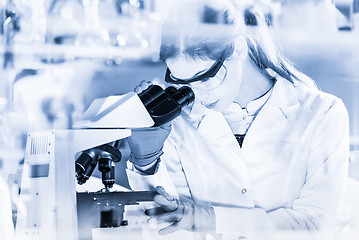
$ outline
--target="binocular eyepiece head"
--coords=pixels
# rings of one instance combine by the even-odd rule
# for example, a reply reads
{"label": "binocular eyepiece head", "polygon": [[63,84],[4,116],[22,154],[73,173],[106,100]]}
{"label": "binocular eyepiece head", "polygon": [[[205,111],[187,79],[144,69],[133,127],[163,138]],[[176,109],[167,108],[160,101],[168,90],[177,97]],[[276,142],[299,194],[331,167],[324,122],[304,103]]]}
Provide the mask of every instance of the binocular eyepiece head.
{"label": "binocular eyepiece head", "polygon": [[184,86],[178,89],[172,86],[168,87],[164,90],[159,85],[155,85],[151,85],[151,86],[138,95],[140,99],[156,124],[153,126],[158,126],[171,121],[175,118],[180,115],[182,108],[188,105],[194,101],[195,97],[194,93],[190,87]]}

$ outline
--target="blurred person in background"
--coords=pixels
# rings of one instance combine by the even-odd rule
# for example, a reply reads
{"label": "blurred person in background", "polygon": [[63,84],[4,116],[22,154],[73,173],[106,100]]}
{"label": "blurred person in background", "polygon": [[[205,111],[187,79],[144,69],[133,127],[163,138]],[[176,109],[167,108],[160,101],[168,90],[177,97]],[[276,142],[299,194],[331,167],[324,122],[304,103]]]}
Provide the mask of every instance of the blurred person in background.
{"label": "blurred person in background", "polygon": [[[335,96],[319,91],[312,79],[295,69],[290,62],[279,53],[273,43],[265,17],[260,8],[251,1],[188,0],[180,2],[172,8],[164,24],[160,56],[167,66],[165,82],[178,86],[189,85],[195,93],[195,102],[169,125],[152,128],[134,130],[128,141],[131,151],[127,172],[133,190],[157,189],[155,200],[157,207],[146,210],[146,214],[150,216],[148,222],[160,228],[159,233],[164,239],[221,239],[236,239],[240,237],[262,239],[331,239],[336,228],[346,182],[349,146],[347,111],[342,101]],[[152,83],[142,82],[135,91],[141,92]]]}

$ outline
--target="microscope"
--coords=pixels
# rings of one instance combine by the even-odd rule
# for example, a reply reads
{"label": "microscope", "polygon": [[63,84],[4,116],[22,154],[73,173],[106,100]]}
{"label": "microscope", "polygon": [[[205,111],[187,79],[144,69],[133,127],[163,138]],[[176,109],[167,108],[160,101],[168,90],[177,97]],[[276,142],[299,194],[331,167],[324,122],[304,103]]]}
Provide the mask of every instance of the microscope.
{"label": "microscope", "polygon": [[[181,109],[194,101],[194,94],[191,88],[185,86],[178,89],[171,87],[164,89],[157,85],[153,85],[138,95],[133,92],[121,95],[95,99],[79,121],[74,124],[74,129],[64,130],[55,130],[31,132],[28,134],[21,186],[20,199],[22,206],[18,210],[16,226],[16,239],[31,239],[58,240],[62,239],[79,240],[93,240],[93,229],[126,229],[131,223],[124,219],[126,206],[137,205],[141,202],[152,202],[156,192],[150,191],[111,191],[115,183],[115,164],[121,161],[122,156],[119,146],[123,140],[131,135],[131,129],[159,126],[174,119],[181,113]],[[102,175],[103,188],[93,192],[85,191],[76,193],[76,184],[83,185],[90,179],[96,167]]]}

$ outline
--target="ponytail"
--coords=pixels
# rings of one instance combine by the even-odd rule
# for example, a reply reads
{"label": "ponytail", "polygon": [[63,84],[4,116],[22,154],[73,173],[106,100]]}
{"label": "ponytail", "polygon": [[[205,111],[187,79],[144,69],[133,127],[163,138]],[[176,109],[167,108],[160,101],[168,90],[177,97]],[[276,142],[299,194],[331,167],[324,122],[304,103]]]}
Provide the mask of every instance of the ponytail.
{"label": "ponytail", "polygon": [[250,60],[260,69],[263,70],[270,76],[270,70],[294,84],[299,83],[303,83],[312,88],[317,88],[317,86],[313,80],[308,76],[296,69],[291,61],[283,56],[278,50],[274,43],[270,32],[269,23],[262,12],[254,5],[247,5],[243,11],[243,15],[245,27],[245,37],[247,42]]}

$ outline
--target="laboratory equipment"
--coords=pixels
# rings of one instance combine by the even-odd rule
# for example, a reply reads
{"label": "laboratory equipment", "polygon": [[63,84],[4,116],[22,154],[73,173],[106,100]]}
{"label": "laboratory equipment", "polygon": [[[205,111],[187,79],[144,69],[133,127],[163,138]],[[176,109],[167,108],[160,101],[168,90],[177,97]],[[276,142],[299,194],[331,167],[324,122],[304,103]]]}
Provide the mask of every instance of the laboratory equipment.
{"label": "laboratory equipment", "polygon": [[[194,101],[194,94],[191,88],[186,86],[182,87],[178,90],[174,87],[168,87],[164,90],[159,85],[152,85],[137,96],[140,97],[139,98],[149,114],[154,126],[159,126],[176,118],[180,113],[182,108]],[[106,188],[111,188],[115,182],[114,175],[115,177],[115,170],[114,163],[121,161],[121,154],[119,150],[119,140],[111,143],[102,145],[83,151],[76,161],[76,176],[78,184],[84,184],[89,179],[98,163],[98,168],[102,175],[102,181]],[[94,102],[87,112],[90,116],[90,113],[95,112],[95,108],[98,106],[98,102]],[[81,126],[81,123],[76,126]]]}
{"label": "laboratory equipment", "polygon": [[20,200],[21,204],[18,208],[16,227],[16,238],[21,240],[25,239],[38,240],[46,239],[51,240],[67,239],[72,240],[77,240],[79,235],[78,230],[76,183],[74,175],[75,163],[74,159],[77,152],[97,146],[107,142],[110,142],[130,136],[130,130],[126,129],[75,129],[73,130],[54,130],[30,132],[28,135],[27,140],[20,195]]}
{"label": "laboratory equipment", "polygon": [[152,85],[143,92],[139,94],[139,97],[150,114],[151,117],[154,121],[154,126],[158,126],[170,121],[177,117],[180,113],[182,108],[188,105],[193,102],[195,97],[193,92],[190,87],[184,86],[178,89],[178,90],[174,87],[167,87],[164,91],[160,86],[156,85]]}
{"label": "laboratory equipment", "polygon": [[[96,99],[78,122],[75,129],[70,130],[53,130],[32,132],[28,133],[22,180],[20,198],[22,205],[18,210],[16,226],[16,239],[46,240],[73,239],[92,239],[94,229],[105,228],[119,228],[126,229],[128,222],[124,219],[125,205],[136,205],[140,202],[149,202],[153,201],[155,193],[150,191],[109,191],[114,184],[114,164],[121,160],[121,153],[118,149],[118,142],[132,134],[130,128],[139,128],[157,126],[172,120],[180,114],[182,107],[191,103],[194,99],[194,95],[190,87],[183,87],[178,90],[174,87],[170,87],[164,90],[157,85],[153,85],[142,93],[138,95],[132,92],[122,95]],[[76,192],[76,179],[79,184],[84,184],[90,177],[96,165],[102,174],[102,181],[104,188],[95,192],[86,191]]]}
{"label": "laboratory equipment", "polygon": [[102,175],[102,181],[106,188],[111,188],[115,182],[115,168],[114,163],[121,161],[121,153],[118,149],[117,144],[118,146],[119,140],[109,144],[105,144],[98,146],[94,148],[83,151],[79,157],[76,161],[76,178],[79,185],[84,184],[89,178],[92,174],[96,167],[98,161],[98,168]]}

